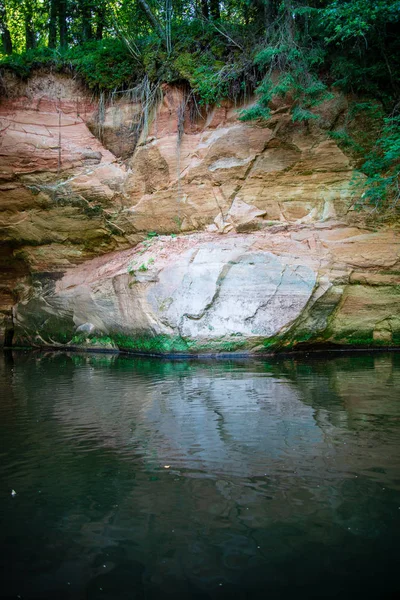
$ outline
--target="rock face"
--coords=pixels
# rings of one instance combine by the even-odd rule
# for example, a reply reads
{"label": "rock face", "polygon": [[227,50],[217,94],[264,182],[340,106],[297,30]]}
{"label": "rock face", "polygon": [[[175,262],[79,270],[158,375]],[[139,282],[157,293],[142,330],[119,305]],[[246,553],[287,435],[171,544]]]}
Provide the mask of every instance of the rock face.
{"label": "rock face", "polygon": [[193,234],[180,238],[161,236],[130,250],[95,259],[71,270],[58,281],[38,286],[35,295],[17,306],[14,319],[18,344],[34,343],[40,345],[78,345],[128,349],[137,351],[198,353],[237,351],[262,352],[272,348],[290,348],[300,344],[381,345],[398,345],[400,341],[400,290],[399,285],[400,241],[395,232],[373,233],[350,227],[303,227],[283,228],[273,233],[265,231],[248,234],[231,233],[224,236],[210,233]]}
{"label": "rock face", "polygon": [[277,108],[267,126],[240,123],[237,109],[227,105],[192,116],[184,88],[164,86],[157,91],[152,109],[145,119],[141,103],[128,95],[95,103],[83,87],[66,75],[39,73],[23,84],[8,74],[3,81],[8,94],[0,102],[1,139],[0,156],[0,341],[42,345],[99,345],[154,352],[260,351],[276,347],[291,347],[299,343],[319,343],[397,345],[399,340],[399,238],[394,228],[373,233],[362,225],[362,217],[352,211],[355,171],[350,160],[328,135],[346,109],[346,98],[338,96],[321,107],[319,125],[292,124],[286,105]]}

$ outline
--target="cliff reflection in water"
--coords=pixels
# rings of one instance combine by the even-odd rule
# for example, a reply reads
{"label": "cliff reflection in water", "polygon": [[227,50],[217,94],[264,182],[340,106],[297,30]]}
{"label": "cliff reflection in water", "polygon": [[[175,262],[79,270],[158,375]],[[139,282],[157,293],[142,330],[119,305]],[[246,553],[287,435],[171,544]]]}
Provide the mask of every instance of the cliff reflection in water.
{"label": "cliff reflection in water", "polygon": [[5,595],[21,594],[25,597],[63,597],[160,598],[180,593],[186,597],[257,597],[261,591],[276,597],[299,595],[321,597],[318,585],[327,585],[326,595],[350,597],[355,589],[376,594],[383,576],[389,594],[398,590],[395,579],[400,512],[400,354],[390,354],[278,359],[267,361],[166,361],[107,355],[13,354],[0,360],[0,453],[0,523]]}

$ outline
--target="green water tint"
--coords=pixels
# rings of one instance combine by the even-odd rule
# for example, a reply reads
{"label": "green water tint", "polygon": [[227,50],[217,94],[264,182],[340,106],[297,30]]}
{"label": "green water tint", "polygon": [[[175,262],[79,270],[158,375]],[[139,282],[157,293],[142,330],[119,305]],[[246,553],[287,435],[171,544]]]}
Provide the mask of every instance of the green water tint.
{"label": "green water tint", "polygon": [[262,361],[172,361],[113,355],[14,352],[0,357],[0,598],[54,599],[265,598],[395,598],[400,589],[398,578],[400,507],[400,353],[284,358]]}

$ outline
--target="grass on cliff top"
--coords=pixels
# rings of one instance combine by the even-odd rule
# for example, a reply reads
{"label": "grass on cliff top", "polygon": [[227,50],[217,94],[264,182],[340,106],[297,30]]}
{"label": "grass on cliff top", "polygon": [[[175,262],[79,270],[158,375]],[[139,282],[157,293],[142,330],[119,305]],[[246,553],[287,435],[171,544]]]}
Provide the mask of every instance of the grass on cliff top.
{"label": "grass on cliff top", "polygon": [[137,80],[142,74],[136,63],[123,42],[117,39],[109,39],[91,42],[63,50],[44,47],[28,50],[19,54],[15,53],[8,56],[3,56],[0,60],[0,67],[14,73],[23,80],[28,79],[35,70],[42,69],[60,73],[79,74],[88,87],[97,91],[109,91],[127,88]]}
{"label": "grass on cliff top", "polygon": [[[133,56],[124,40],[117,37],[109,37],[102,40],[94,40],[66,48],[52,49],[44,46],[9,55],[0,55],[0,69],[10,70],[25,80],[37,69],[44,68],[58,72],[66,72],[78,74],[89,88],[97,92],[109,92],[126,90],[142,81],[145,76],[153,83],[185,83],[196,93],[198,102],[205,104],[215,104],[226,98],[235,99],[246,93],[252,93],[257,84],[259,76],[258,70],[253,61],[254,40],[247,39],[247,44],[237,47],[227,44],[224,36],[218,35],[214,27],[200,20],[194,20],[189,23],[181,23],[174,32],[175,43],[172,51],[168,53],[157,36],[153,33],[136,37],[134,43],[137,50],[137,56]],[[242,40],[246,39],[242,26],[236,25],[235,34]]]}

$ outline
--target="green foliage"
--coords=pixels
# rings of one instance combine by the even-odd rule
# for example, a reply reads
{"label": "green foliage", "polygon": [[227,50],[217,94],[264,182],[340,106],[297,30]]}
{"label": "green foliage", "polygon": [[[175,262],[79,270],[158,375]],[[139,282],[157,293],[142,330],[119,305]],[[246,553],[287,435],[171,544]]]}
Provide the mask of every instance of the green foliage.
{"label": "green foliage", "polygon": [[333,0],[321,9],[308,9],[309,14],[315,14],[318,21],[318,25],[324,33],[324,40],[327,44],[333,42],[338,44],[359,38],[366,40],[367,37],[374,33],[379,26],[393,22],[397,22],[399,18],[400,8],[400,0]]}
{"label": "green foliage", "polygon": [[20,77],[24,79],[28,78],[33,70],[45,66],[57,70],[62,70],[65,65],[63,59],[58,51],[44,47],[28,50],[20,54],[15,53],[4,57],[0,61],[0,67],[7,68],[15,73]]}
{"label": "green foliage", "polygon": [[[68,24],[70,36],[74,35],[73,42],[67,48],[52,50],[43,45],[32,51],[15,53],[9,57],[0,55],[0,67],[11,69],[26,79],[35,68],[46,65],[57,70],[71,69],[80,74],[89,87],[97,91],[109,91],[127,89],[147,76],[151,82],[188,82],[195,93],[199,104],[215,104],[226,98],[236,99],[250,90],[253,83],[250,45],[242,49],[233,39],[246,35],[242,25],[224,23],[218,31],[213,24],[192,16],[185,20],[177,16],[172,24],[173,50],[167,52],[162,40],[148,25],[137,5],[123,2],[119,5],[111,0],[107,9],[115,16],[108,20],[114,19],[115,31],[109,31],[104,39],[86,41],[82,32],[88,30],[80,10],[72,14]],[[193,15],[193,10],[187,2],[188,14]],[[164,19],[165,15],[161,12],[158,19]],[[157,12],[155,7],[150,1],[150,6]],[[104,4],[104,0],[100,0],[100,6]],[[23,19],[19,27],[23,28]],[[17,47],[22,50],[20,43]]]}
{"label": "green foliage", "polygon": [[65,62],[69,62],[74,68],[84,79],[90,87],[103,90],[111,90],[128,86],[137,79],[137,65],[133,60],[124,43],[117,39],[107,39],[99,42],[93,41],[72,48],[63,57]]}
{"label": "green foliage", "polygon": [[262,107],[259,103],[254,106],[242,111],[240,117],[241,121],[251,121],[260,119],[261,120],[268,120],[270,116],[271,112],[269,108]]}
{"label": "green foliage", "polygon": [[132,352],[142,353],[167,354],[172,353],[187,352],[191,343],[178,336],[169,336],[160,334],[152,336],[150,335],[128,335],[120,333],[112,333],[112,339],[119,349]]}
{"label": "green foliage", "polygon": [[209,105],[218,104],[222,98],[226,97],[228,92],[228,85],[223,76],[222,75],[223,65],[220,70],[217,65],[210,66],[202,65],[193,71],[192,79],[192,83],[200,98],[200,102]]}
{"label": "green foliage", "polygon": [[109,349],[115,348],[114,341],[108,336],[94,336],[90,334],[85,334],[81,333],[73,336],[71,340],[67,345],[76,346],[90,346],[99,348],[103,347]]}
{"label": "green foliage", "polygon": [[[143,263],[138,267],[137,271],[140,272],[146,272],[155,262],[154,258],[151,257],[147,262],[148,263]],[[127,273],[132,276],[136,275],[135,274],[136,268],[135,270],[136,261],[134,261],[128,265],[127,269]]]}
{"label": "green foliage", "polygon": [[365,184],[366,189],[362,196],[362,203],[370,205],[377,209],[388,208],[393,208],[397,206],[400,199],[400,115],[383,118],[383,127],[374,147],[366,154],[364,162],[361,166],[361,170],[367,177]]}
{"label": "green foliage", "polygon": [[315,114],[311,112],[311,111],[301,107],[302,106],[295,106],[293,109],[292,114],[292,118],[293,122],[299,122],[311,120],[316,119],[318,119],[318,115]]}
{"label": "green foliage", "polygon": [[270,117],[271,112],[269,106],[273,96],[274,88],[270,77],[265,77],[261,84],[255,90],[258,96],[258,100],[256,104],[240,112],[240,119],[243,121],[249,121],[257,119],[266,120]]}
{"label": "green foliage", "polygon": [[184,51],[178,55],[173,62],[173,66],[176,71],[183,79],[188,81],[192,81],[194,73],[198,65],[195,54],[186,51]]}
{"label": "green foliage", "polygon": [[135,263],[130,263],[127,268],[127,273],[132,276],[134,276],[135,271],[134,266]]}
{"label": "green foliage", "polygon": [[359,209],[366,206],[372,207],[373,210],[392,209],[397,206],[400,195],[399,185],[400,169],[400,114],[385,115],[382,104],[373,101],[353,102],[348,112],[347,121],[339,130],[329,132],[330,137],[336,141],[340,147],[347,150],[357,162],[358,169],[360,174],[355,176],[352,182],[354,195],[358,198],[355,207]]}
{"label": "green foliage", "polygon": [[14,54],[4,57],[0,62],[1,67],[10,69],[22,78],[28,78],[34,69],[45,67],[58,71],[72,70],[80,74],[89,87],[94,89],[111,91],[115,89],[127,87],[135,81],[143,74],[133,60],[124,43],[117,39],[107,39],[107,40],[87,42],[64,51],[55,50],[45,47],[29,50],[20,54]]}
{"label": "green foliage", "polygon": [[222,100],[227,99],[235,101],[246,95],[248,85],[252,80],[252,63],[244,57],[226,62],[214,59],[208,58],[206,64],[203,59],[199,61],[200,65],[195,68],[189,80],[192,88],[199,100],[199,104],[210,105],[219,105]]}
{"label": "green foliage", "polygon": [[336,131],[329,131],[328,134],[339,146],[345,149],[350,149],[355,151],[359,153],[363,150],[361,146],[357,144],[354,140],[345,129],[341,129]]}
{"label": "green foliage", "polygon": [[289,38],[287,40],[264,48],[257,53],[254,60],[255,65],[266,70],[263,80],[256,90],[258,97],[258,104],[241,112],[241,120],[262,119],[268,119],[270,115],[269,106],[274,98],[285,100],[292,105],[292,121],[305,121],[318,118],[310,109],[311,109],[330,97],[326,84],[322,82],[313,71],[323,59],[323,53],[315,51],[309,52]]}

